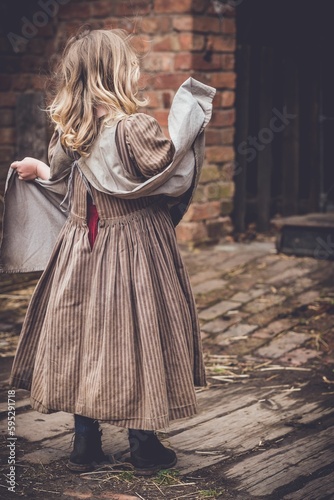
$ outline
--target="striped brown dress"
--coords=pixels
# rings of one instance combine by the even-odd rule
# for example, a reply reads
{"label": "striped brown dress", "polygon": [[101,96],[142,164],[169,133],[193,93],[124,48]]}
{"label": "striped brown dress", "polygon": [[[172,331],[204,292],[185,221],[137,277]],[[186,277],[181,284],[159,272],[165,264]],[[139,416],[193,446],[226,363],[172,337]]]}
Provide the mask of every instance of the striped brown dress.
{"label": "striped brown dress", "polygon": [[[170,420],[190,416],[197,412],[194,385],[205,385],[205,377],[201,349],[198,319],[187,273],[178,250],[174,229],[165,200],[156,196],[127,200],[103,193],[89,186],[99,217],[99,229],[93,248],[89,243],[87,221],[87,185],[77,169],[73,169],[71,208],[69,216],[60,234],[47,267],[38,284],[28,309],[13,367],[11,381],[12,385],[30,390],[32,407],[43,413],[61,410],[107,421],[119,426],[144,429],[160,429],[168,426]],[[146,178],[163,169],[170,161],[173,154],[173,144],[162,135],[156,121],[146,115],[136,114],[127,119],[119,137],[118,152],[130,175]]]}

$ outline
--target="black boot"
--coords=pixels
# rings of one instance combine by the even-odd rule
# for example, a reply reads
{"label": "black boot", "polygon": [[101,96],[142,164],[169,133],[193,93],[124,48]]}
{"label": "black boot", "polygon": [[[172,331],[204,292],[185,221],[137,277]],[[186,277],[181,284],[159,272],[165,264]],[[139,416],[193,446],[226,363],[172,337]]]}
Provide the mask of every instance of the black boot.
{"label": "black boot", "polygon": [[176,453],[172,450],[163,446],[153,431],[148,431],[129,429],[130,456],[131,455],[130,461],[135,468],[137,475],[143,475],[147,476],[152,475],[162,469],[167,469],[173,467],[177,461]]}
{"label": "black boot", "polygon": [[98,429],[98,424],[95,428],[85,433],[77,432],[75,433],[73,450],[70,455],[68,463],[68,468],[74,472],[87,472],[94,469],[94,464],[99,464],[109,462],[108,456],[103,453],[101,439],[102,431]]}

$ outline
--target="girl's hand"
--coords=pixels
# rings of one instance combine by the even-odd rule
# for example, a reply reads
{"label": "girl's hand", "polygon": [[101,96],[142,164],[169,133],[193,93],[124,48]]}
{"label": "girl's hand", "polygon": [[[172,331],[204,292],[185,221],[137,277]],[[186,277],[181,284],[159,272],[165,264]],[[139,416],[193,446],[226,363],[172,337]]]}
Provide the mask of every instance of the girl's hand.
{"label": "girl's hand", "polygon": [[46,180],[49,178],[50,172],[50,168],[46,164],[39,160],[34,158],[29,157],[25,157],[22,161],[16,161],[11,164],[11,168],[13,168],[17,172],[19,180],[29,181],[34,180],[39,177],[40,178]]}

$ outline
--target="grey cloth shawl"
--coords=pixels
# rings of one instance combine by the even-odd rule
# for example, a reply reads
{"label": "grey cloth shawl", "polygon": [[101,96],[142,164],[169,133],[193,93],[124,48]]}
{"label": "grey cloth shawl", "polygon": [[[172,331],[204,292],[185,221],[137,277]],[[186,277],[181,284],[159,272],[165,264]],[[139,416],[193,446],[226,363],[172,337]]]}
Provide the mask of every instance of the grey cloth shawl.
{"label": "grey cloth shawl", "polygon": [[173,161],[161,172],[143,181],[131,178],[119,160],[111,169],[107,159],[115,155],[115,143],[111,137],[116,131],[116,124],[110,127],[106,126],[101,132],[92,149],[89,157],[80,159],[75,162],[64,151],[58,139],[50,165],[50,179],[46,181],[38,179],[32,182],[20,181],[14,170],[10,169],[6,183],[2,241],[0,249],[0,272],[7,273],[39,271],[45,269],[58,235],[66,220],[66,216],[60,205],[69,187],[67,181],[74,164],[86,180],[99,191],[122,198],[138,198],[143,196],[166,195],[170,201],[170,211],[175,225],[181,220],[189,205],[197,185],[204,157],[204,129],[211,118],[212,102],[216,90],[189,77],[179,89],[175,95],[168,118],[168,126],[171,139],[175,147]]}

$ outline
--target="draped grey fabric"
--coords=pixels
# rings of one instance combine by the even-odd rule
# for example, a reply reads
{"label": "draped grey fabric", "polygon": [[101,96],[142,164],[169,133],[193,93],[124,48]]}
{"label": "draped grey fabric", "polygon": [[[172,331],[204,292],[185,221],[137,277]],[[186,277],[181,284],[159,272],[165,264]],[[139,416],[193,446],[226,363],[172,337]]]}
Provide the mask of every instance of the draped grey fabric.
{"label": "draped grey fabric", "polygon": [[[114,146],[116,138],[117,123],[104,128],[96,141],[88,158],[80,158],[77,163],[80,171],[91,186],[100,192],[124,199],[135,199],[145,196],[168,196],[170,210],[174,224],[178,223],[187,209],[197,185],[204,154],[204,129],[211,116],[213,98],[216,90],[190,78],[180,88],[174,98],[169,117],[169,133],[175,149],[172,161],[161,171],[145,179],[136,179],[129,176]],[[0,252],[0,272],[25,272],[45,269],[58,235],[66,220],[66,214],[59,208],[68,188],[68,180],[74,159],[65,154],[59,139],[53,149],[50,180],[46,181],[37,179],[33,182],[21,182],[13,171],[9,171],[5,196],[5,207],[3,223],[3,234]]]}
{"label": "draped grey fabric", "polygon": [[[195,304],[186,270],[180,255],[170,214],[164,196],[156,195],[125,199],[106,194],[90,186],[91,195],[99,215],[99,227],[93,248],[89,243],[87,221],[87,185],[78,167],[73,169],[70,214],[58,237],[49,262],[35,290],[23,326],[10,380],[11,384],[31,391],[31,403],[34,409],[46,413],[60,410],[108,421],[118,426],[152,430],[167,427],[172,419],[188,417],[197,412],[194,385],[205,385],[205,374],[201,348],[200,330]],[[134,117],[139,134],[145,123],[142,113]],[[137,175],[143,170],[147,171],[147,165],[139,163]]]}

